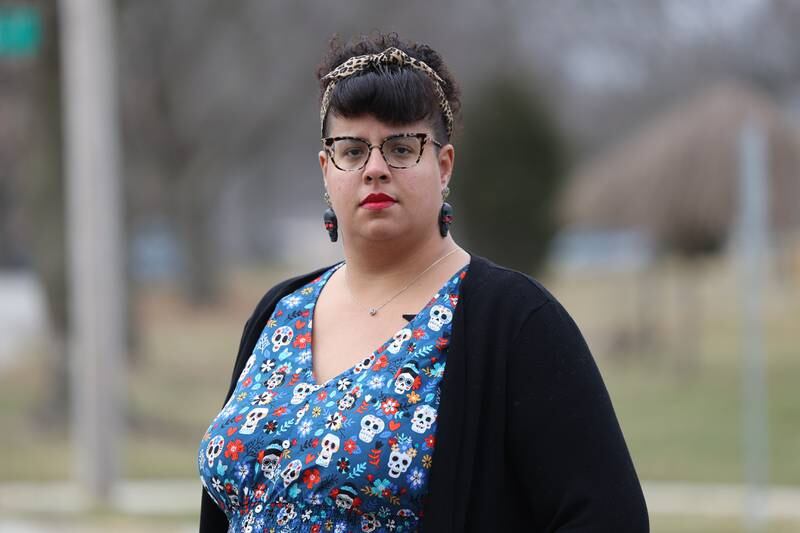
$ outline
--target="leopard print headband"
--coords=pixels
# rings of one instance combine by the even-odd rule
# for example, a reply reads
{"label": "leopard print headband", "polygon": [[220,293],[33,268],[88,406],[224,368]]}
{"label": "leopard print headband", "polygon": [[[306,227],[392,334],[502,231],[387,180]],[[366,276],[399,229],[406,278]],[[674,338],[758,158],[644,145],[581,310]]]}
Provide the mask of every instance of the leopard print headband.
{"label": "leopard print headband", "polygon": [[409,66],[423,72],[432,79],[439,102],[441,108],[447,124],[447,134],[449,138],[452,134],[453,128],[453,114],[442,87],[444,81],[432,68],[422,61],[414,58],[393,46],[377,54],[370,54],[352,57],[321,78],[325,81],[329,81],[322,98],[320,115],[321,125],[321,135],[323,135],[324,123],[334,88],[339,81],[352,75],[367,69],[376,67],[382,63],[388,65]]}

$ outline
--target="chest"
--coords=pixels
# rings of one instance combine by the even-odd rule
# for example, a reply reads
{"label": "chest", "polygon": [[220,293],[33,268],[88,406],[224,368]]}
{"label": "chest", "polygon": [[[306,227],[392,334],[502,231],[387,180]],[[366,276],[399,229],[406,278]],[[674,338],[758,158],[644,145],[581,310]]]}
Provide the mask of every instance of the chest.
{"label": "chest", "polygon": [[321,299],[314,312],[313,327],[313,372],[318,383],[323,383],[361,362],[389,339],[401,342],[407,334],[401,332],[408,322],[398,308],[382,309],[376,316],[370,316],[366,310],[344,311],[335,298]]}

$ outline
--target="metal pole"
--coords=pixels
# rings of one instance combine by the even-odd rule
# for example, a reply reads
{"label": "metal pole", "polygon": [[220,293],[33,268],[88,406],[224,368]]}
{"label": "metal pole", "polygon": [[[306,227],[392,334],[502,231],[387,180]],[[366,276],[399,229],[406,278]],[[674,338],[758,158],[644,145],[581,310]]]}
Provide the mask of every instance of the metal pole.
{"label": "metal pole", "polygon": [[765,376],[766,356],[764,347],[762,294],[765,287],[765,264],[768,257],[768,210],[767,145],[764,132],[757,123],[751,121],[742,126],[739,139],[740,166],[739,181],[740,215],[738,232],[742,298],[743,366],[743,439],[746,488],[745,505],[745,526],[748,531],[757,532],[763,530],[767,517],[765,495],[765,485],[768,481],[768,430],[766,406],[767,388]]}
{"label": "metal pole", "polygon": [[60,0],[62,66],[64,95],[64,141],[66,158],[70,315],[70,350],[72,409],[71,439],[75,460],[75,477],[93,505],[108,503],[118,472],[118,442],[122,428],[119,413],[124,387],[120,372],[123,349],[123,292],[119,155],[112,6],[110,0]]}

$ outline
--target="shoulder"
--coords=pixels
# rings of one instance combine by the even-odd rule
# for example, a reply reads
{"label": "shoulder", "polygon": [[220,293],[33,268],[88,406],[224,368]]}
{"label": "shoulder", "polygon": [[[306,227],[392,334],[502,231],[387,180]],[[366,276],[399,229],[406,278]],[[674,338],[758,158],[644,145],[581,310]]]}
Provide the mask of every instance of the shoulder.
{"label": "shoulder", "polygon": [[261,298],[246,323],[243,337],[246,337],[262,330],[268,320],[271,313],[280,299],[320,276],[326,271],[336,265],[339,262],[285,279],[277,283],[267,290]]}
{"label": "shoulder", "polygon": [[279,299],[295,290],[312,281],[337,264],[339,262],[326,266],[304,273],[285,279],[277,283],[267,290],[256,306],[253,315],[255,316],[259,314],[263,311],[271,308]]}
{"label": "shoulder", "polygon": [[512,313],[516,315],[526,316],[549,303],[562,307],[554,295],[538,280],[532,276],[508,267],[497,264],[486,258],[473,254],[469,269],[461,290],[468,307],[478,308],[483,307],[502,313]]}
{"label": "shoulder", "polygon": [[286,279],[274,285],[263,295],[245,324],[240,341],[229,388],[225,401],[229,400],[235,388],[237,380],[251,355],[257,341],[278,301],[283,297],[317,277],[333,265]]}

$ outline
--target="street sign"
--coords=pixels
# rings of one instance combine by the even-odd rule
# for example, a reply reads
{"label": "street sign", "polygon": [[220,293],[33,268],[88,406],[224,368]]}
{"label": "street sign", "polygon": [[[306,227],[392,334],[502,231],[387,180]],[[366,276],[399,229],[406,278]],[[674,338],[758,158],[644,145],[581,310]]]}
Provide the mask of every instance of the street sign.
{"label": "street sign", "polygon": [[42,34],[41,27],[41,17],[38,9],[28,6],[0,7],[0,58],[5,57],[21,58],[35,56],[40,46]]}

